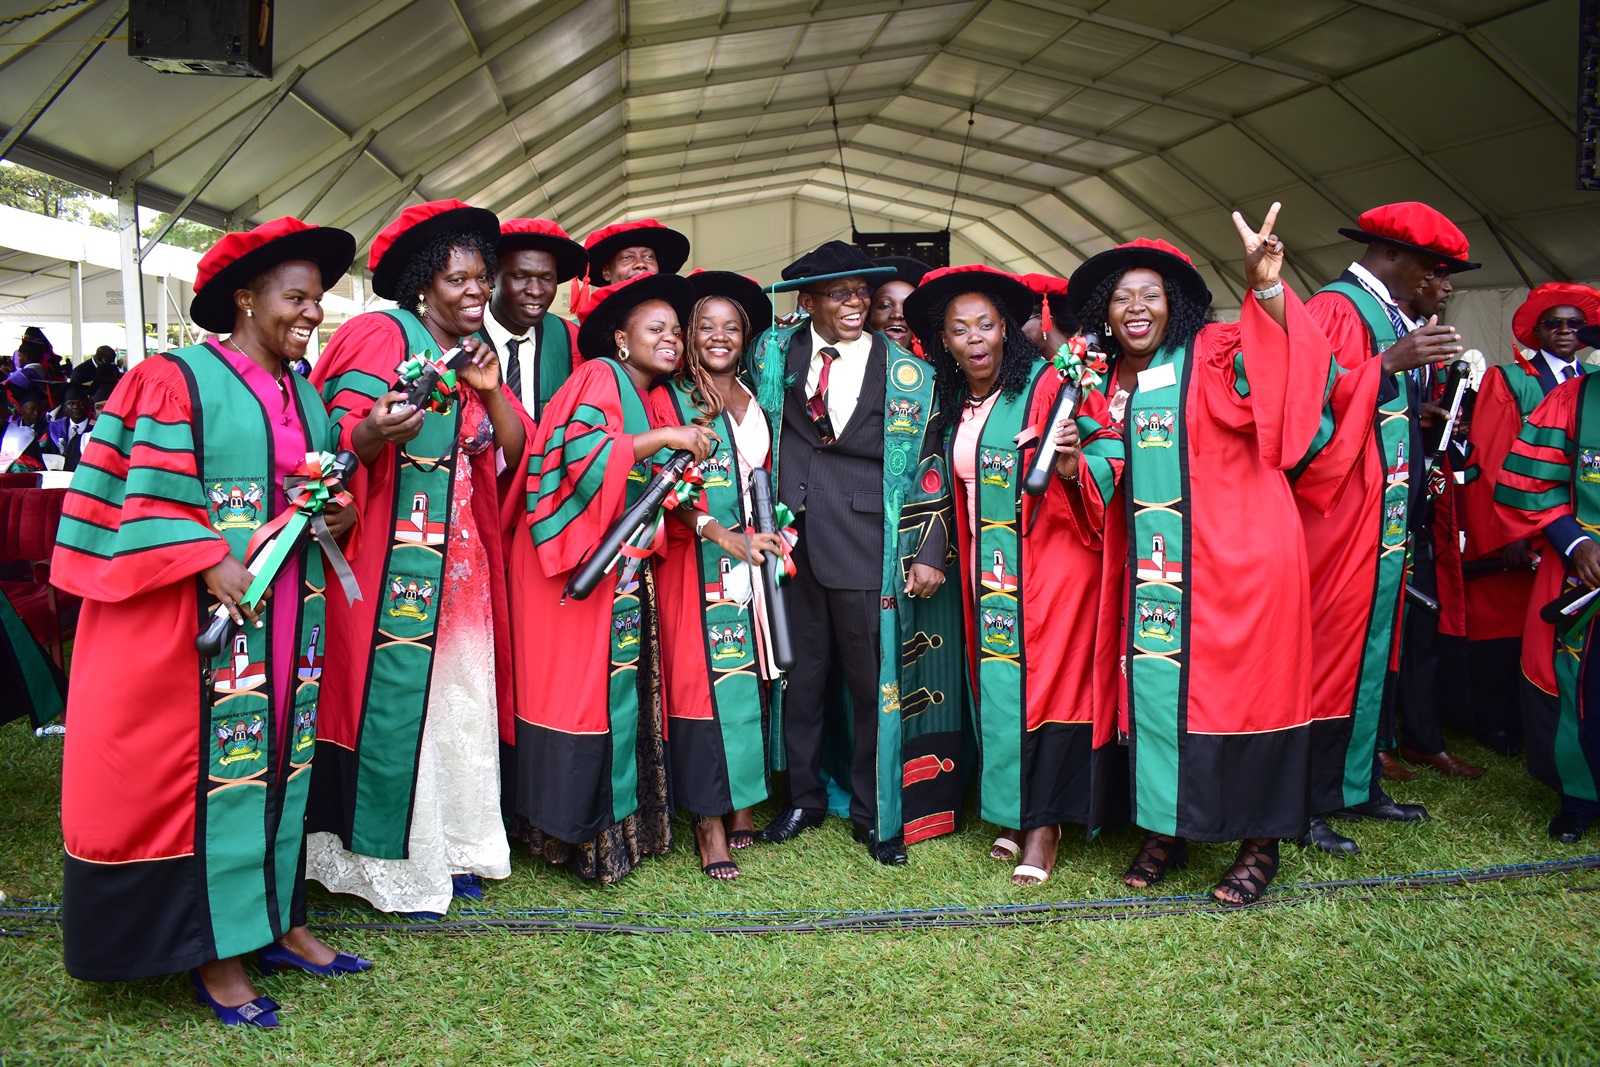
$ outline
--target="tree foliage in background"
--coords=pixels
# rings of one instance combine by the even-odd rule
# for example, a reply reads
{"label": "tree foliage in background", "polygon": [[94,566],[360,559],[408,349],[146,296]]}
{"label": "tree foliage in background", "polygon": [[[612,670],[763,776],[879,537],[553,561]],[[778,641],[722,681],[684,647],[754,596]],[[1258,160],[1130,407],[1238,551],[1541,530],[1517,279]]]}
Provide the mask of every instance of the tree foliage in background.
{"label": "tree foliage in background", "polygon": [[[17,165],[0,165],[0,204],[54,218],[86,223],[105,230],[116,231],[119,225],[115,212],[102,210],[96,205],[104,199],[75,184]],[[220,238],[222,231],[188,219],[180,219],[163,238],[163,243],[200,252],[206,251]],[[141,237],[148,240],[168,218],[167,213],[158,213],[141,232]]]}
{"label": "tree foliage in background", "polygon": [[76,221],[90,221],[89,192],[74,184],[19,166],[0,166],[0,204],[50,217]]}

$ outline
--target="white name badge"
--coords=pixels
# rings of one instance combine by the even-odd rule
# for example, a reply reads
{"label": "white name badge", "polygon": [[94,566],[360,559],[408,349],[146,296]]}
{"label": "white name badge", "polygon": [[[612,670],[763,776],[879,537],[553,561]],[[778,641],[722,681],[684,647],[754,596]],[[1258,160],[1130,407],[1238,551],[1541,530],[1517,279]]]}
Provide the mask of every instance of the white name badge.
{"label": "white name badge", "polygon": [[1148,391],[1176,385],[1175,364],[1167,363],[1140,371],[1137,376],[1137,388],[1141,391]]}

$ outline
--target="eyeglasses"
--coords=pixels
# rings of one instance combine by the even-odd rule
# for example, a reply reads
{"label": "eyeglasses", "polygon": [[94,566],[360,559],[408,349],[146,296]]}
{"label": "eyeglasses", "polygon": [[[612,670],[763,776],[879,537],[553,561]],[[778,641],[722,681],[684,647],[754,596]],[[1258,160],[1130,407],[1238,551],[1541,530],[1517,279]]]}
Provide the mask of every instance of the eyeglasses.
{"label": "eyeglasses", "polygon": [[831,303],[843,305],[853,296],[864,302],[869,301],[873,291],[870,287],[862,286],[853,289],[841,288],[824,291],[806,290],[810,295],[826,297]]}
{"label": "eyeglasses", "polygon": [[1547,330],[1554,332],[1559,331],[1576,331],[1587,325],[1586,319],[1582,317],[1557,317],[1553,316],[1541,320],[1540,326]]}

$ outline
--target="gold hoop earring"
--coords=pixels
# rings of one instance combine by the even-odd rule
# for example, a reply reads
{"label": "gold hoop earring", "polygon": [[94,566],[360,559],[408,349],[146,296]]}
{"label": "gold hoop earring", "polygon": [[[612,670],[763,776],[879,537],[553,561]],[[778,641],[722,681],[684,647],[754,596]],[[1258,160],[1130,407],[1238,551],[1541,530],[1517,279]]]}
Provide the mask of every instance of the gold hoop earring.
{"label": "gold hoop earring", "polygon": [[629,360],[630,353],[625,345],[619,347],[618,355],[619,361],[625,363]]}
{"label": "gold hoop earring", "polygon": [[428,308],[424,294],[419,293],[416,313],[419,318],[425,318],[428,313]]}

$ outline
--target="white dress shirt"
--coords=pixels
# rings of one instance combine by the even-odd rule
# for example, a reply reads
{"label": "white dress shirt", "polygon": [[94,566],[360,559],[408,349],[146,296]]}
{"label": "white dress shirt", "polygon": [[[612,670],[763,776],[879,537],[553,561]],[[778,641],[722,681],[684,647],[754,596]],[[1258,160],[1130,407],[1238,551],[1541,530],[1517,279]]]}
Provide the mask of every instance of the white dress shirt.
{"label": "white dress shirt", "polygon": [[865,330],[857,340],[829,344],[817,332],[813,324],[810,330],[812,342],[812,354],[805,385],[805,394],[808,398],[815,393],[824,361],[821,351],[822,347],[831,347],[839,354],[832,364],[830,371],[827,398],[827,408],[836,439],[842,437],[858,403],[872,344],[872,334]]}
{"label": "white dress shirt", "polygon": [[1352,262],[1348,269],[1362,286],[1386,305],[1395,310],[1406,327],[1406,332],[1416,329],[1421,323],[1411,318],[1390,294],[1386,285],[1358,262]]}
{"label": "white dress shirt", "polygon": [[1559,357],[1547,351],[1541,349],[1541,354],[1556,380],[1559,383],[1580,372],[1576,355],[1570,360],[1563,360]]}
{"label": "white dress shirt", "polygon": [[[519,372],[518,395],[525,399],[535,395],[537,387],[537,346],[533,343],[535,334],[532,328],[520,335],[513,334],[490,312],[484,316],[485,329],[499,357],[503,379],[509,359],[508,341],[515,340],[520,342],[518,352]],[[534,406],[528,402],[530,413]]]}

